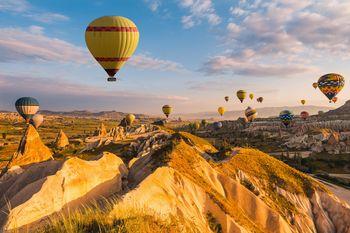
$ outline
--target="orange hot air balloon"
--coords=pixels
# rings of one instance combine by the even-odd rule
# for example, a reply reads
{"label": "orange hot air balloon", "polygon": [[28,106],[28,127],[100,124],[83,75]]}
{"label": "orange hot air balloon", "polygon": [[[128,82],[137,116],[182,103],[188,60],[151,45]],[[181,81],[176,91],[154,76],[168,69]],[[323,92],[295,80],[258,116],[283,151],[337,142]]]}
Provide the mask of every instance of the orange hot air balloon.
{"label": "orange hot air balloon", "polygon": [[125,63],[132,55],[136,49],[139,41],[139,33],[135,24],[129,19],[119,16],[103,16],[91,22],[86,29],[85,36],[86,44],[90,52],[96,60],[103,68],[109,76],[108,81],[116,81],[115,74],[122,68]]}
{"label": "orange hot air balloon", "polygon": [[220,107],[218,108],[218,112],[222,117],[223,115],[226,111],[227,110],[223,107]]}
{"label": "orange hot air balloon", "polygon": [[338,97],[333,97],[332,100],[333,103],[336,103],[338,99]]}

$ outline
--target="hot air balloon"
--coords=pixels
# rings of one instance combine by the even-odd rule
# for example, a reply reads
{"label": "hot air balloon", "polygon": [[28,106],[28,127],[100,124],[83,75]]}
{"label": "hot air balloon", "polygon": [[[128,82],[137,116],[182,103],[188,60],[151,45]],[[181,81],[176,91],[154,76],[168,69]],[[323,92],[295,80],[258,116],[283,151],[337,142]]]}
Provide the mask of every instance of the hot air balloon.
{"label": "hot air balloon", "polygon": [[245,115],[248,122],[252,122],[257,116],[257,111],[254,109],[250,107],[248,107],[245,111]]}
{"label": "hot air balloon", "polygon": [[254,95],[255,94],[251,93],[250,92],[249,97],[252,101],[254,97]]}
{"label": "hot air balloon", "polygon": [[32,124],[37,130],[43,122],[44,118],[43,115],[39,114],[35,114],[30,121],[31,125]]}
{"label": "hot air balloon", "polygon": [[29,123],[32,118],[37,112],[39,109],[39,103],[35,98],[31,97],[21,97],[16,101],[15,106],[17,111],[25,120],[28,125]]}
{"label": "hot air balloon", "polygon": [[292,112],[288,110],[285,110],[281,112],[280,113],[279,117],[283,124],[287,127],[289,126],[292,121],[294,117]]}
{"label": "hot air balloon", "polygon": [[125,118],[126,121],[129,126],[132,125],[132,124],[134,121],[136,117],[134,116],[136,115],[131,114],[127,114]]}
{"label": "hot air balloon", "polygon": [[223,115],[226,111],[227,110],[223,107],[220,107],[218,108],[218,112],[222,117]]}
{"label": "hot air balloon", "polygon": [[317,81],[316,83],[315,81],[312,85],[314,89],[317,89],[318,85]]}
{"label": "hot air balloon", "polygon": [[258,99],[257,97],[257,102],[262,103],[263,101],[263,97],[259,97]]}
{"label": "hot air balloon", "polygon": [[329,100],[330,103],[333,97],[334,97],[341,91],[345,84],[345,79],[341,75],[333,73],[328,74],[324,75],[318,79],[318,86],[321,91]]}
{"label": "hot air balloon", "polygon": [[229,96],[225,96],[224,98],[227,103],[229,100]]}
{"label": "hot air balloon", "polygon": [[206,127],[207,123],[207,122],[204,118],[201,122],[202,127]]}
{"label": "hot air balloon", "polygon": [[130,19],[119,16],[104,16],[99,18],[98,18],[91,22],[86,29],[85,36],[86,44],[91,54],[107,73],[109,76],[108,81],[116,81],[115,74],[122,68],[125,63],[133,54],[137,47],[139,40],[139,33],[137,27]]}
{"label": "hot air balloon", "polygon": [[221,127],[222,129],[222,123],[220,122],[214,122],[213,125],[216,130],[220,129]]}
{"label": "hot air balloon", "polygon": [[306,101],[306,100],[303,99],[300,101],[302,105],[305,105]]}
{"label": "hot air balloon", "polygon": [[309,117],[309,113],[307,111],[303,111],[300,113],[300,117],[304,120],[305,120]]}
{"label": "hot air balloon", "polygon": [[162,108],[162,110],[166,117],[168,118],[170,114],[171,114],[173,109],[172,108],[172,107],[168,105],[164,105]]}
{"label": "hot air balloon", "polygon": [[332,100],[333,103],[336,103],[338,99],[338,97],[333,97]]}
{"label": "hot air balloon", "polygon": [[240,101],[242,103],[246,97],[246,91],[242,90],[238,90],[240,91],[237,91],[236,96],[237,94],[237,97]]}
{"label": "hot air balloon", "polygon": [[197,130],[200,128],[200,123],[199,122],[195,122],[194,125],[194,129]]}

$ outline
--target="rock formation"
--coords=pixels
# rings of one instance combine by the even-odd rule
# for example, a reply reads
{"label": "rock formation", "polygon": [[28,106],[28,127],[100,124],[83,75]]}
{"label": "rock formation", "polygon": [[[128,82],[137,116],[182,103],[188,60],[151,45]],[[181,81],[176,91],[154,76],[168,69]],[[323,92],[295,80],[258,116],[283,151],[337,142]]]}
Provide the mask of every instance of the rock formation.
{"label": "rock formation", "polygon": [[17,165],[18,166],[28,165],[29,164],[41,162],[51,159],[52,159],[52,153],[48,147],[44,145],[44,144],[41,140],[39,135],[35,128],[31,125],[29,124],[22,139],[21,139],[19,147],[17,151],[10,162],[10,167]]}
{"label": "rock formation", "polygon": [[98,128],[94,135],[96,136],[103,137],[107,136],[107,130],[104,124],[102,122],[99,128]]}
{"label": "rock formation", "polygon": [[54,146],[59,149],[62,149],[69,145],[69,140],[65,133],[64,134],[63,130],[60,130],[60,131],[57,136],[55,141]]}
{"label": "rock formation", "polygon": [[[76,158],[71,158],[64,162],[58,161],[48,161],[44,163],[34,165],[18,174],[2,178],[0,181],[0,212],[4,212],[0,217],[0,225],[3,224],[5,230],[9,230],[27,225],[41,219],[65,208],[71,208],[78,205],[87,204],[92,200],[118,193],[122,190],[122,179],[127,176],[127,169],[122,160],[115,155],[107,152],[102,154],[98,160],[94,161],[86,161]],[[11,211],[6,207],[11,205]]]}

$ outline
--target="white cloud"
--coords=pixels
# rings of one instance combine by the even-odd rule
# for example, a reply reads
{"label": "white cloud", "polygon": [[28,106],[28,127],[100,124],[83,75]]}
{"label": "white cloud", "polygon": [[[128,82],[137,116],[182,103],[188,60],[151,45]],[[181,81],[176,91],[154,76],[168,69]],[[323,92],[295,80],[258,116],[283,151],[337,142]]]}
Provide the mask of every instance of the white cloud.
{"label": "white cloud", "polygon": [[213,5],[212,0],[180,0],[180,5],[184,8],[189,10],[189,14],[182,17],[182,21],[184,28],[190,28],[196,25],[201,24],[202,21],[205,20],[211,25],[217,25],[221,23],[221,17],[217,15]]}
{"label": "white cloud", "polygon": [[0,12],[9,12],[22,15],[24,17],[26,17],[38,22],[46,23],[50,23],[60,21],[65,21],[69,20],[69,17],[58,13],[48,12],[46,12],[33,6],[26,0],[0,0]]}
{"label": "white cloud", "polygon": [[185,71],[185,68],[180,64],[176,62],[168,60],[164,60],[156,58],[151,57],[145,54],[137,54],[132,57],[128,63],[129,65],[137,67],[141,69],[147,69],[165,71],[169,71],[178,72]]}
{"label": "white cloud", "polygon": [[161,0],[144,0],[144,1],[148,6],[152,12],[154,12],[158,10],[161,5]]}
{"label": "white cloud", "polygon": [[[289,71],[295,73],[308,72],[309,69],[304,69],[306,64],[299,61],[303,59],[311,62],[316,57],[335,57],[350,58],[350,11],[350,2],[338,0],[328,1],[324,0],[316,1],[307,0],[303,1],[285,0],[273,0],[267,1],[254,0],[250,1],[241,1],[235,6],[231,7],[229,11],[233,17],[227,25],[227,33],[225,37],[226,52],[210,58],[204,65],[203,69],[209,73],[216,73],[223,70],[248,75],[256,75],[260,76],[271,75],[279,71],[286,73],[281,68],[286,67],[285,71]],[[243,54],[247,51],[250,51],[251,56],[247,57]]]}
{"label": "white cloud", "polygon": [[65,62],[69,62],[85,64],[91,61],[90,57],[87,53],[86,50],[81,47],[77,46],[63,40],[46,36],[42,27],[36,26],[32,26],[28,28],[0,28],[0,62],[14,62],[30,60],[31,61],[42,61]]}

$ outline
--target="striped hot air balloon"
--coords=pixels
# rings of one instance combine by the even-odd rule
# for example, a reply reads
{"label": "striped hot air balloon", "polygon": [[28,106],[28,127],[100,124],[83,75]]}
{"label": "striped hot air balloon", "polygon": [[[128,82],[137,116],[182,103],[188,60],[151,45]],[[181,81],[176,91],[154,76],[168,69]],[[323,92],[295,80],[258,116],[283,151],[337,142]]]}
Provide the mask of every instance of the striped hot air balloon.
{"label": "striped hot air balloon", "polygon": [[21,97],[15,102],[15,106],[18,113],[23,117],[27,124],[29,124],[30,121],[34,115],[38,112],[39,108],[39,103],[35,98],[31,97]]}
{"label": "striped hot air balloon", "polygon": [[171,106],[167,105],[164,105],[162,108],[162,110],[166,117],[168,118],[172,111],[173,110]]}
{"label": "striped hot air balloon", "polygon": [[135,24],[130,20],[124,17],[118,16],[103,16],[91,22],[86,29],[85,36],[86,44],[90,52],[96,60],[103,68],[109,76],[108,81],[116,81],[115,74],[122,68],[125,63],[133,54],[137,47],[139,40],[139,33]]}
{"label": "striped hot air balloon", "polygon": [[332,73],[324,75],[318,79],[318,86],[321,92],[328,98],[330,103],[331,103],[332,99],[333,98],[342,90],[345,84],[345,80],[344,77],[338,74]]}
{"label": "striped hot air balloon", "polygon": [[252,122],[257,116],[258,115],[256,110],[250,107],[248,107],[245,111],[245,115],[248,122]]}

